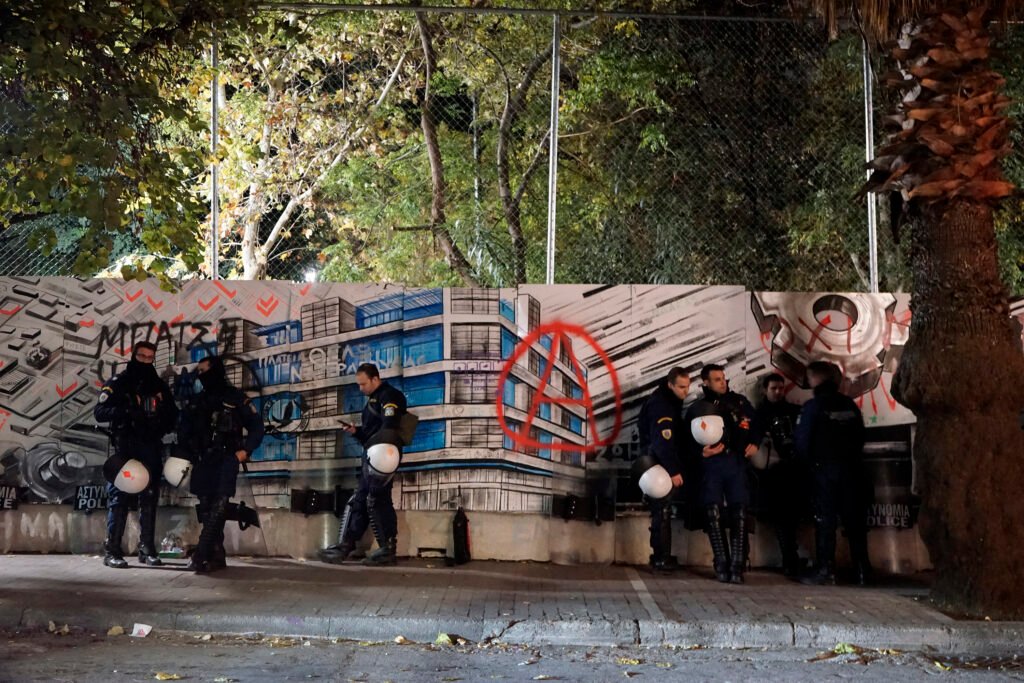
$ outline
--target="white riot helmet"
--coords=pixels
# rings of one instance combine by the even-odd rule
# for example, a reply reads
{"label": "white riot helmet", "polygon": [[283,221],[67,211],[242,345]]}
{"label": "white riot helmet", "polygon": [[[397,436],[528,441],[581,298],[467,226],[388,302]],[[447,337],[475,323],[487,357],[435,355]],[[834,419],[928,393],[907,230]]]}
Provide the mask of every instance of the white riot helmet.
{"label": "white riot helmet", "polygon": [[120,467],[113,481],[114,486],[125,493],[130,494],[137,494],[142,492],[149,485],[150,477],[147,469],[138,459],[129,459]]}
{"label": "white riot helmet", "polygon": [[382,475],[390,475],[399,467],[401,454],[398,447],[389,443],[377,443],[367,448],[367,458],[369,467],[376,473]]}
{"label": "white riot helmet", "polygon": [[699,444],[707,446],[716,444],[721,441],[724,435],[724,421],[721,415],[706,415],[691,419],[691,432],[694,438]]}
{"label": "white riot helmet", "polygon": [[185,482],[189,475],[193,464],[188,459],[172,456],[165,461],[163,468],[163,477],[172,487],[179,487]]}
{"label": "white riot helmet", "polygon": [[672,491],[673,485],[671,477],[662,465],[658,464],[646,470],[639,478],[639,486],[642,492],[649,498],[657,500],[667,497]]}

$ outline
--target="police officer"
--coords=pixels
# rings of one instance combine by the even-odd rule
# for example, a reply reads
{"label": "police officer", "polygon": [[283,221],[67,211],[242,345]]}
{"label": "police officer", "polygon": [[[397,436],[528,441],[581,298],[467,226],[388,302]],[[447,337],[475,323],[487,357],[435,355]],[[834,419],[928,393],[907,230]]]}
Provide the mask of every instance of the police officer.
{"label": "police officer", "polygon": [[[706,528],[713,553],[716,578],[722,582],[743,583],[748,551],[747,513],[750,502],[747,459],[757,452],[761,436],[755,426],[754,409],[745,397],[729,390],[723,366],[710,363],[702,368],[701,375],[704,397],[690,406],[685,422],[691,428],[690,457],[700,462],[700,498],[706,512]],[[721,440],[697,440],[698,426],[713,423],[712,417],[719,418],[721,427]],[[730,532],[727,546],[725,530],[728,526]]]}
{"label": "police officer", "polygon": [[185,413],[179,430],[179,446],[195,460],[189,489],[198,499],[197,513],[202,527],[198,544],[187,568],[201,574],[226,568],[226,554],[223,544],[225,523],[231,497],[235,494],[239,464],[246,462],[262,441],[264,428],[261,416],[246,395],[228,382],[222,358],[211,356],[199,361],[196,368],[199,392]]}
{"label": "police officer", "polygon": [[[674,367],[669,372],[665,381],[659,384],[649,397],[641,409],[638,420],[639,440],[641,453],[649,456],[666,471],[671,479],[672,488],[677,489],[683,485],[681,450],[683,404],[690,387],[690,378],[683,368]],[[646,495],[651,517],[650,534],[650,544],[652,551],[649,561],[653,569],[663,570],[671,567],[671,514],[670,495],[661,499]]]}
{"label": "police officer", "polygon": [[759,516],[773,524],[781,551],[783,571],[787,577],[797,577],[801,564],[797,549],[796,530],[804,509],[806,470],[796,457],[794,442],[794,430],[801,408],[785,399],[785,380],[780,374],[771,373],[761,381],[763,398],[756,411],[757,422],[766,434],[760,449],[765,453],[765,464],[757,474],[758,489],[757,504]]}
{"label": "police officer", "polygon": [[807,380],[815,395],[803,405],[795,432],[797,454],[810,464],[813,485],[812,498],[815,519],[816,571],[801,582],[818,585],[835,583],[836,530],[840,516],[849,541],[851,555],[859,584],[865,584],[870,572],[867,549],[866,528],[867,498],[864,493],[866,481],[862,460],[865,432],[862,415],[855,402],[839,392],[841,373],[835,364],[819,361],[808,364]]}
{"label": "police officer", "polygon": [[[155,528],[161,472],[161,441],[163,436],[173,430],[178,412],[168,385],[159,377],[154,367],[156,348],[154,344],[144,341],[134,344],[131,359],[124,370],[102,385],[94,413],[97,422],[110,422],[114,453],[112,460],[136,459],[143,464],[149,474],[149,483],[138,496],[140,523],[139,562],[155,566],[161,565],[155,543]],[[107,537],[104,546],[104,565],[116,568],[127,567],[121,545],[128,514],[128,506],[131,496],[108,482]],[[115,463],[114,470],[121,466]]]}
{"label": "police officer", "polygon": [[[319,554],[323,562],[340,563],[349,557],[369,526],[372,530],[379,547],[363,560],[363,564],[371,566],[395,565],[396,561],[397,533],[397,519],[392,500],[393,474],[382,475],[373,469],[364,455],[356,492],[348,499],[340,526],[338,543],[322,549]],[[369,398],[361,414],[361,427],[343,423],[342,429],[357,439],[364,448],[384,442],[400,447],[399,435],[401,418],[405,414],[407,402],[403,393],[381,379],[377,366],[365,362],[357,368],[356,382],[361,393]]]}

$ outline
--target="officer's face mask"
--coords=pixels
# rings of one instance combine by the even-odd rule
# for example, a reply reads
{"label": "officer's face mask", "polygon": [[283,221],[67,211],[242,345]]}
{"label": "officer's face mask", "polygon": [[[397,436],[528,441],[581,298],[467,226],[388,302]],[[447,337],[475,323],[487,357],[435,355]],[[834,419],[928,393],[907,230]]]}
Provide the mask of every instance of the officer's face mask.
{"label": "officer's face mask", "polygon": [[196,383],[200,386],[200,391],[205,390],[209,391],[212,387],[212,373],[208,370],[204,372],[198,372],[196,378]]}

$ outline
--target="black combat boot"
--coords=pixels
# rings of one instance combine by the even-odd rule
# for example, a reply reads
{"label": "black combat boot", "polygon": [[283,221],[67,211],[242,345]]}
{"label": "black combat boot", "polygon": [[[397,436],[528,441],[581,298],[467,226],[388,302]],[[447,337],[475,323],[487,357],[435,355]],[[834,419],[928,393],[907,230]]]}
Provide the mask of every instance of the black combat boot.
{"label": "black combat boot", "polygon": [[731,564],[730,583],[740,584],[744,582],[743,575],[746,568],[748,551],[747,509],[743,506],[736,506],[731,512],[730,546]]}
{"label": "black combat boot", "polygon": [[318,555],[322,562],[339,564],[350,558],[356,547],[356,541],[347,538],[355,497],[354,493],[347,503],[340,523],[337,543],[319,550]]}
{"label": "black combat boot", "polygon": [[138,558],[140,563],[152,566],[159,566],[163,564],[158,555],[155,545],[155,530],[157,503],[156,495],[152,495],[151,500],[140,500],[140,539],[138,547]]}
{"label": "black combat boot", "polygon": [[108,534],[104,544],[104,556],[103,561],[104,565],[114,568],[125,568],[129,565],[124,558],[121,544],[123,535],[127,522],[128,510],[126,506],[120,505],[111,509],[113,518],[108,530]]}
{"label": "black combat boot", "polygon": [[368,514],[371,528],[379,547],[362,560],[362,564],[369,566],[392,566],[397,563],[396,548],[398,539],[394,536],[385,536],[381,522],[380,513],[371,499],[368,503]]}
{"label": "black combat boot", "polygon": [[720,505],[707,506],[707,532],[713,553],[713,565],[715,574],[718,581],[725,583],[730,582],[730,563],[729,554],[722,522]]}
{"label": "black combat boot", "polygon": [[212,572],[222,570],[227,568],[226,557],[226,550],[223,541],[223,533],[221,533],[221,537],[214,545],[212,553],[207,562],[208,571]]}
{"label": "black combat boot", "polygon": [[227,498],[220,497],[211,499],[206,507],[202,528],[198,544],[186,569],[200,573],[208,573],[218,568],[214,559],[217,544],[223,533],[227,508]]}
{"label": "black combat boot", "polygon": [[800,582],[806,585],[832,585],[836,583],[835,571],[836,531],[834,526],[825,524],[818,521],[816,525],[815,535],[816,553],[816,568],[811,574],[800,579]]}
{"label": "black combat boot", "polygon": [[865,586],[871,582],[873,578],[873,570],[869,560],[867,544],[867,534],[866,529],[860,529],[852,531],[847,530],[847,532],[854,572],[854,578],[858,585]]}
{"label": "black combat boot", "polygon": [[396,556],[397,540],[396,536],[384,540],[378,549],[369,554],[366,558],[362,560],[362,564],[369,566],[393,566],[397,564],[397,554]]}
{"label": "black combat boot", "polygon": [[321,560],[326,563],[341,564],[353,554],[356,546],[355,542],[339,539],[338,543],[334,545],[328,546],[319,550],[318,555]]}
{"label": "black combat boot", "polygon": [[797,545],[795,531],[793,527],[789,525],[781,525],[776,528],[776,533],[779,544],[782,557],[782,567],[784,576],[788,578],[795,578],[799,576],[802,566],[802,562],[797,550]]}
{"label": "black combat boot", "polygon": [[650,541],[653,552],[648,560],[653,571],[660,573],[668,573],[678,568],[677,562],[672,555],[672,537],[671,524],[672,510],[671,506],[664,502],[652,503],[652,513],[657,515],[657,527],[652,523],[650,530],[651,534]]}

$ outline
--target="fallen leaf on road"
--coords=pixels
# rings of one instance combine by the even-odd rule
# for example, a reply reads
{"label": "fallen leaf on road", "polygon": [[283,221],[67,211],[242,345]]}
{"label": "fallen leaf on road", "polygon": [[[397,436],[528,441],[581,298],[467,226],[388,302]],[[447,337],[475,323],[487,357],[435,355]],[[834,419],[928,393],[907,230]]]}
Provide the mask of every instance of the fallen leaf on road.
{"label": "fallen leaf on road", "polygon": [[435,640],[435,645],[444,646],[450,646],[454,644],[452,638],[446,633],[440,632]]}
{"label": "fallen leaf on road", "polygon": [[123,627],[119,625],[115,625],[108,630],[107,635],[110,636],[117,636],[122,635],[126,632]]}
{"label": "fallen leaf on road", "polygon": [[296,645],[296,641],[292,639],[288,638],[272,637],[274,638],[269,639],[268,643],[272,648],[277,647],[292,647]]}
{"label": "fallen leaf on road", "polygon": [[518,663],[518,666],[525,666],[532,665],[538,662],[540,658],[532,658]]}
{"label": "fallen leaf on road", "polygon": [[658,662],[654,665],[658,668],[667,669],[672,668],[672,664],[668,662]]}
{"label": "fallen leaf on road", "polygon": [[231,678],[226,676],[222,676],[214,679],[214,683],[237,683],[238,679]]}
{"label": "fallen leaf on road", "polygon": [[399,634],[394,640],[394,642],[401,645],[408,644],[411,642],[403,636]]}
{"label": "fallen leaf on road", "polygon": [[804,605],[803,608],[805,610],[816,610],[816,607],[812,605]]}
{"label": "fallen leaf on road", "polygon": [[559,677],[544,674],[540,674],[540,675],[533,677],[532,681],[533,680],[560,680]]}
{"label": "fallen leaf on road", "polygon": [[624,676],[628,678],[632,678],[632,677],[640,675],[640,672],[632,671],[624,671]]}
{"label": "fallen leaf on road", "polygon": [[59,635],[67,635],[70,633],[70,629],[68,625],[64,624],[56,633]]}
{"label": "fallen leaf on road", "polygon": [[641,659],[622,657],[617,657],[616,662],[620,665],[637,665],[641,664]]}
{"label": "fallen leaf on road", "polygon": [[821,653],[806,661],[810,662],[816,662],[831,659],[838,655],[833,651],[828,651]]}
{"label": "fallen leaf on road", "polygon": [[833,652],[838,655],[849,654],[859,654],[864,650],[854,645],[840,642],[833,648]]}
{"label": "fallen leaf on road", "polygon": [[902,651],[897,649],[879,649],[877,650],[880,654],[885,655],[896,656],[902,654]]}
{"label": "fallen leaf on road", "polygon": [[163,681],[174,680],[182,680],[182,676],[178,674],[174,673],[157,672],[154,677],[157,680]]}
{"label": "fallen leaf on road", "polygon": [[935,666],[941,670],[944,671],[948,671],[952,670],[952,667],[945,665],[942,663],[938,661],[934,661]]}
{"label": "fallen leaf on road", "polygon": [[200,637],[200,640],[205,641],[211,641],[212,639],[212,635],[210,634],[205,634]]}
{"label": "fallen leaf on road", "polygon": [[48,622],[48,631],[52,633],[56,631],[57,629],[55,622],[51,620],[51,621]]}

